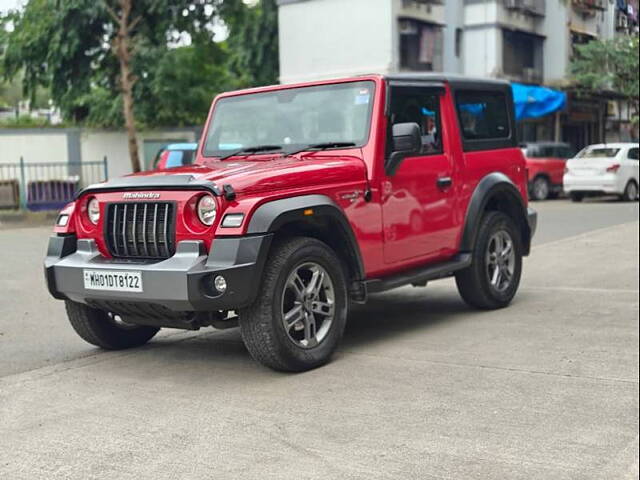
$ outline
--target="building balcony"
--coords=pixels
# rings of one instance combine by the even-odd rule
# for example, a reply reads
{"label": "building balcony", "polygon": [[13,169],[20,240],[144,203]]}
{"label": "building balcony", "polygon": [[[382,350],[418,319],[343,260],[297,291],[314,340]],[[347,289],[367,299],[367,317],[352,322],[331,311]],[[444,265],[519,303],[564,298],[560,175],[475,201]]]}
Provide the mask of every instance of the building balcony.
{"label": "building balcony", "polygon": [[444,5],[444,0],[402,0],[402,4],[403,8],[411,8],[428,7],[431,5]]}
{"label": "building balcony", "polygon": [[580,12],[585,15],[594,15],[600,11],[605,11],[607,7],[607,0],[572,0],[572,4],[575,10]]}
{"label": "building balcony", "polygon": [[616,10],[616,15],[615,26],[617,31],[623,33],[629,33],[632,29],[633,23],[627,14],[619,10]]}
{"label": "building balcony", "polygon": [[504,5],[507,10],[517,11],[534,16],[544,17],[546,13],[546,0],[504,0]]}
{"label": "building balcony", "polygon": [[396,17],[399,18],[411,19],[439,24],[443,24],[445,20],[444,15],[444,0],[397,0],[393,3],[396,5],[395,12]]}

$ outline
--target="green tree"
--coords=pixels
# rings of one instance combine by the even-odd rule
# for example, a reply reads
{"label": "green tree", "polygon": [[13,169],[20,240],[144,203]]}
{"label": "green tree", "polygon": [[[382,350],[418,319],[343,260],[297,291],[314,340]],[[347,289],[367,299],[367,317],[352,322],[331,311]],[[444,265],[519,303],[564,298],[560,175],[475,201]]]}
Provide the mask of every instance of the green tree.
{"label": "green tree", "polygon": [[[15,28],[8,36],[2,64],[8,77],[22,73],[25,92],[34,96],[38,86],[50,86],[52,99],[61,109],[65,117],[74,121],[124,121],[128,132],[130,157],[133,171],[140,169],[136,139],[137,108],[143,111],[149,109],[139,105],[141,100],[150,104],[164,100],[146,95],[154,90],[153,74],[158,71],[166,73],[160,66],[170,64],[172,58],[184,56],[170,51],[172,42],[179,38],[207,39],[211,42],[211,23],[215,16],[237,7],[238,0],[94,0],[29,0],[23,11],[10,14]],[[120,102],[122,117],[118,115],[112,105]],[[155,88],[162,92],[162,81],[157,81]],[[97,105],[105,109],[100,112],[95,111]]]}
{"label": "green tree", "polygon": [[245,5],[229,14],[226,19],[230,29],[229,45],[231,53],[231,68],[246,86],[260,86],[278,83],[279,77],[278,20],[278,8],[275,0],[262,0],[252,7]]}
{"label": "green tree", "polygon": [[596,40],[576,47],[576,54],[573,59],[571,65],[572,78],[579,90],[588,94],[610,91],[620,94],[632,106],[633,112],[632,122],[638,124],[639,114],[639,91],[640,87],[639,76],[639,39],[637,34],[632,36],[626,36],[608,40]]}

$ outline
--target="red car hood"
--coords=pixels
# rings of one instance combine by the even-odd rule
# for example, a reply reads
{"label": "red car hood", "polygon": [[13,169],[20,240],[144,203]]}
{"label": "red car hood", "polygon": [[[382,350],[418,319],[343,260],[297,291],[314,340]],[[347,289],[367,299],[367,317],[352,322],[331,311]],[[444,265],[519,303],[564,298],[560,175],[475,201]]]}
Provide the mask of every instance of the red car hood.
{"label": "red car hood", "polygon": [[127,178],[176,175],[192,175],[195,180],[209,180],[220,186],[230,184],[237,193],[253,193],[266,191],[283,190],[347,182],[362,181],[366,180],[366,170],[364,162],[360,158],[353,156],[337,156],[316,154],[311,156],[295,157],[274,157],[252,161],[212,160],[203,165],[196,165],[137,173]]}

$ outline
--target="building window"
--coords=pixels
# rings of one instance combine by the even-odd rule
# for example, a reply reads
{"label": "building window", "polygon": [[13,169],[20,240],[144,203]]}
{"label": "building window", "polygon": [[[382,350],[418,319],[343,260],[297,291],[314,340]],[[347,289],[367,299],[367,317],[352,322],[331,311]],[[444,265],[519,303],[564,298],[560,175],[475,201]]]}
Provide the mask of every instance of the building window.
{"label": "building window", "polygon": [[455,53],[456,57],[460,58],[461,56],[462,48],[463,34],[463,30],[460,28],[456,28],[455,35]]}
{"label": "building window", "polygon": [[572,51],[571,53],[572,57],[576,55],[577,51],[576,47],[580,45],[584,45],[590,42],[596,37],[588,33],[572,30],[571,33],[571,45]]}
{"label": "building window", "polygon": [[436,25],[409,19],[400,19],[399,23],[400,43],[400,68],[404,70],[419,71],[442,71],[442,52],[443,36],[441,27]]}
{"label": "building window", "polygon": [[543,40],[537,36],[521,32],[507,30],[503,30],[503,70],[506,75],[527,82],[537,83],[542,81],[542,44]]}

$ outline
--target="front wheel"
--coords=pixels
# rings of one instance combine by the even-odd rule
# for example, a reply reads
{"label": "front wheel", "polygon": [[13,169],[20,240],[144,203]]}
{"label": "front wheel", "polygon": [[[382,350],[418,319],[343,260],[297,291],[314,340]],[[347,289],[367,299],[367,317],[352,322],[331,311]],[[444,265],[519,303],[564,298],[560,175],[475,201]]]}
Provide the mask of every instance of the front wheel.
{"label": "front wheel", "polygon": [[517,291],[520,281],[522,269],[522,243],[519,231],[513,220],[502,212],[488,212],[482,220],[479,230],[473,254],[471,266],[458,272],[456,276],[456,283],[460,294],[465,302],[474,307],[482,309],[494,309],[506,307],[513,299]]}
{"label": "front wheel", "polygon": [[148,342],[160,330],[155,327],[134,325],[126,323],[118,316],[102,310],[92,308],[86,305],[66,300],[66,308],[69,321],[78,335],[90,344],[109,350],[118,350],[140,346]]}
{"label": "front wheel", "polygon": [[257,298],[252,305],[239,311],[239,320],[242,337],[249,352],[255,360],[273,369],[283,371],[305,371],[322,365],[329,361],[341,340],[346,322],[348,301],[345,275],[336,254],[325,244],[315,239],[300,237],[281,241],[273,247],[265,268],[261,287]]}
{"label": "front wheel", "polygon": [[575,192],[571,192],[569,195],[572,202],[582,202],[583,198],[584,200],[584,195],[583,193]]}

